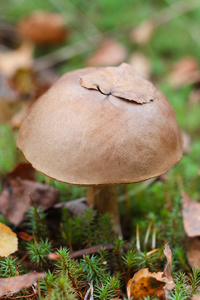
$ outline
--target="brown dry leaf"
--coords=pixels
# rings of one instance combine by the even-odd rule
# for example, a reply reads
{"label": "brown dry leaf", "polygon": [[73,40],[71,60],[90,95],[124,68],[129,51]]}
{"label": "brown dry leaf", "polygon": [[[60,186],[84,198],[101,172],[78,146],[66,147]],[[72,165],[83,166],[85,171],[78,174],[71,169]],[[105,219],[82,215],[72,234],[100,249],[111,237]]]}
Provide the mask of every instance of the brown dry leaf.
{"label": "brown dry leaf", "polygon": [[153,23],[154,22],[148,21],[144,21],[146,22],[143,22],[131,32],[131,40],[136,43],[139,44],[144,45],[148,43],[152,37],[153,33],[154,33],[155,27]]}
{"label": "brown dry leaf", "polygon": [[196,294],[190,299],[193,300],[200,300],[200,294],[198,294],[200,293]]}
{"label": "brown dry leaf", "polygon": [[0,72],[5,76],[9,78],[13,76],[16,72],[18,69],[25,68],[30,68],[32,65],[33,50],[33,46],[31,44],[27,43],[23,43],[18,49],[7,52],[0,53]]}
{"label": "brown dry leaf", "polygon": [[103,69],[95,70],[88,74],[83,76],[81,79],[81,85],[88,89],[93,89],[98,91],[105,95],[112,95],[126,100],[133,101],[140,104],[147,103],[154,100],[155,96],[154,95],[154,86],[148,81],[139,76],[130,65],[124,63],[117,67],[108,67]]}
{"label": "brown dry leaf", "polygon": [[200,203],[199,203],[195,201],[183,191],[182,193],[183,203],[182,213],[183,215],[183,220],[184,228],[186,233],[189,237],[193,237],[200,236]]}
{"label": "brown dry leaf", "polygon": [[192,237],[186,237],[185,242],[186,252],[188,261],[191,267],[194,268],[198,266],[199,268],[200,266],[200,239],[199,237],[195,237],[191,238]]}
{"label": "brown dry leaf", "polygon": [[170,83],[175,87],[177,87],[177,88],[185,85],[188,84],[194,83],[200,80],[200,72],[198,69],[198,64],[196,60],[192,57],[189,56],[182,58],[180,61],[175,64],[174,68],[171,73],[169,79]]}
{"label": "brown dry leaf", "polygon": [[85,210],[88,209],[89,206],[88,205],[85,197],[74,200],[65,202],[61,202],[54,205],[54,207],[55,209],[62,208],[64,207],[68,209],[71,215],[72,214],[74,216],[78,216],[82,215]]}
{"label": "brown dry leaf", "polygon": [[167,264],[164,270],[162,277],[167,277],[168,279],[171,278],[172,266],[172,252],[170,248],[169,243],[166,243],[164,249],[164,255],[166,256],[167,260]]}
{"label": "brown dry leaf", "polygon": [[28,39],[34,43],[37,44],[53,44],[60,43],[64,41],[68,32],[67,31],[65,27],[65,22],[62,16],[62,15],[45,11],[34,11],[31,15],[23,19],[19,22],[18,27],[20,33],[23,37]]}
{"label": "brown dry leaf", "polygon": [[0,281],[0,297],[8,293],[15,293],[21,290],[22,289],[30,287],[33,283],[34,284],[37,279],[40,279],[45,277],[46,275],[43,273],[31,272],[33,273],[27,273],[29,274],[14,277],[6,278],[1,278]]}
{"label": "brown dry leaf", "polygon": [[35,170],[30,163],[26,162],[22,162],[22,163],[17,164],[13,170],[6,175],[5,181],[9,181],[12,178],[16,178],[18,177],[22,179],[30,180],[35,181]]}
{"label": "brown dry leaf", "polygon": [[163,272],[152,273],[147,270],[149,269],[142,269],[136,273],[133,277],[133,278],[128,281],[127,287],[127,291],[128,299],[140,299],[140,298],[149,296],[154,295],[159,291],[163,290],[164,287],[169,280],[165,277],[164,279],[163,275]]}
{"label": "brown dry leaf", "polygon": [[25,232],[19,232],[18,235],[20,238],[26,241],[31,241],[32,240],[32,236]]}
{"label": "brown dry leaf", "polygon": [[183,152],[184,154],[188,154],[190,153],[192,141],[190,135],[183,131],[182,130],[183,145]]}
{"label": "brown dry leaf", "polygon": [[149,60],[144,54],[139,52],[134,52],[136,53],[132,54],[129,60],[129,63],[134,69],[138,74],[147,79],[149,79],[151,75],[151,65]]}
{"label": "brown dry leaf", "polygon": [[126,58],[127,54],[127,52],[124,46],[114,39],[110,38],[106,38],[100,46],[96,53],[95,53],[86,61],[86,65],[91,66],[109,66],[118,65],[122,63]]}
{"label": "brown dry leaf", "polygon": [[198,90],[194,90],[190,93],[189,98],[189,102],[191,105],[195,105],[200,104],[200,89],[196,89]]}
{"label": "brown dry leaf", "polygon": [[[0,223],[0,256],[2,257],[6,257],[11,254],[18,250],[18,240],[16,234],[7,226],[2,223]],[[0,284],[0,288],[1,290],[1,286]]]}
{"label": "brown dry leaf", "polygon": [[49,208],[58,202],[59,194],[58,190],[45,184],[43,184],[27,180],[25,180],[18,178],[7,181],[0,196],[0,210],[2,214],[6,216],[9,221],[17,226],[23,219],[26,212],[29,208],[31,204],[31,200],[29,194],[30,193],[33,200],[35,204],[41,206],[45,210]]}

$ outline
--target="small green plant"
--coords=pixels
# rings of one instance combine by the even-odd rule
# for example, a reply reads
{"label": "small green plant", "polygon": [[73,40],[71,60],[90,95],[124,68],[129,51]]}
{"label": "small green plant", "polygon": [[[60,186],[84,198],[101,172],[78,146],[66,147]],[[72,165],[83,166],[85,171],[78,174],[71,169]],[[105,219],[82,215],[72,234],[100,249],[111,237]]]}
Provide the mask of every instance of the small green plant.
{"label": "small green plant", "polygon": [[192,270],[192,273],[189,274],[189,277],[185,275],[187,274],[182,273],[178,274],[175,278],[174,282],[176,283],[176,287],[174,289],[168,297],[169,300],[187,300],[191,299],[193,295],[197,292],[197,290],[200,285],[200,268],[198,267],[197,267]]}
{"label": "small green plant", "polygon": [[21,273],[22,268],[20,264],[20,263],[17,262],[17,258],[12,258],[11,256],[7,256],[9,257],[3,258],[0,262],[0,277],[12,277],[18,275],[20,271]]}
{"label": "small green plant", "polygon": [[30,242],[27,247],[27,250],[32,261],[38,265],[40,265],[47,262],[47,258],[48,254],[52,251],[52,247],[51,243],[47,240],[43,241],[42,239],[40,242],[37,242],[36,240]]}
{"label": "small green plant", "polygon": [[109,277],[106,282],[105,284],[102,284],[96,287],[94,294],[95,299],[106,300],[108,300],[112,298],[112,297],[116,297],[119,292],[120,288],[120,282],[118,278],[113,277]]}

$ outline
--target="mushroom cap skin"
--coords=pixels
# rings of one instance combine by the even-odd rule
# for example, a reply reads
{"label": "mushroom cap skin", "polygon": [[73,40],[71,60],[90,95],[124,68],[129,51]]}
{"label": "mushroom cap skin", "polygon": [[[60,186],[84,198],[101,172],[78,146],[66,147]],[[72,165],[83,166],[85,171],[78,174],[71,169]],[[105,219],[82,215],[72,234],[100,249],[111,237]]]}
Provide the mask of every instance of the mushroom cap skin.
{"label": "mushroom cap skin", "polygon": [[103,95],[99,90],[87,89],[80,84],[80,78],[85,75],[94,73],[98,70],[102,70],[106,68],[86,68],[67,73],[60,78],[48,91],[35,102],[26,118],[22,123],[17,140],[17,145],[34,168],[48,176],[62,182],[83,186],[113,184],[122,184],[138,182],[161,175],[182,159],[182,138],[172,106],[164,95],[153,85],[154,100],[148,103],[140,104],[111,95]]}

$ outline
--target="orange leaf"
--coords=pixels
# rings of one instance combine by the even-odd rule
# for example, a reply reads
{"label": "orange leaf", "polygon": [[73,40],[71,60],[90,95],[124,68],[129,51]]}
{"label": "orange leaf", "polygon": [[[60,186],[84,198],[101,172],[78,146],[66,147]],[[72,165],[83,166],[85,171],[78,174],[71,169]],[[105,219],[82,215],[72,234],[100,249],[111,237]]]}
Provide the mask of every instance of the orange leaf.
{"label": "orange leaf", "polygon": [[140,299],[140,298],[153,295],[162,290],[166,283],[167,279],[162,277],[163,273],[162,272],[152,273],[149,272],[148,269],[140,269],[133,277],[133,278],[128,281],[127,287],[127,291],[128,299]]}

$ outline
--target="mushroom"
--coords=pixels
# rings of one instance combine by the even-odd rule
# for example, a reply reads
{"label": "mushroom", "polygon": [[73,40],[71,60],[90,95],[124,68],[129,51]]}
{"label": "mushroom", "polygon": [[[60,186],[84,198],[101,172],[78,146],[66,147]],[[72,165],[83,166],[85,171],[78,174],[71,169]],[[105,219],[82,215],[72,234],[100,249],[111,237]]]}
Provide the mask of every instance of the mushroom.
{"label": "mushroom", "polygon": [[119,67],[87,68],[73,71],[65,74],[33,105],[28,115],[22,124],[17,140],[17,145],[34,168],[50,177],[63,182],[81,186],[88,186],[87,202],[93,205],[100,212],[107,212],[111,215],[114,225],[115,232],[120,233],[119,217],[116,196],[116,185],[139,182],[163,174],[180,160],[182,156],[182,138],[172,106],[164,95],[150,82],[139,76],[130,65],[123,63]]}

